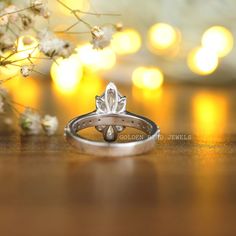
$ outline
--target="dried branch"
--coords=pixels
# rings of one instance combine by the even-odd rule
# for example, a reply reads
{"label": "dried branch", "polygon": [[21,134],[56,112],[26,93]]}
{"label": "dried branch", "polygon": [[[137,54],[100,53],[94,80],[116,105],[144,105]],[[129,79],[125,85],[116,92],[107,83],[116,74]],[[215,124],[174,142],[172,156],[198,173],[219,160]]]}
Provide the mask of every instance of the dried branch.
{"label": "dried branch", "polygon": [[[33,8],[32,7],[31,5],[30,7],[28,7],[21,9],[11,12],[3,13],[5,14],[0,15],[0,17],[4,17],[5,16],[14,14],[26,11]],[[34,5],[36,6],[40,6],[43,4],[41,3],[37,4]]]}

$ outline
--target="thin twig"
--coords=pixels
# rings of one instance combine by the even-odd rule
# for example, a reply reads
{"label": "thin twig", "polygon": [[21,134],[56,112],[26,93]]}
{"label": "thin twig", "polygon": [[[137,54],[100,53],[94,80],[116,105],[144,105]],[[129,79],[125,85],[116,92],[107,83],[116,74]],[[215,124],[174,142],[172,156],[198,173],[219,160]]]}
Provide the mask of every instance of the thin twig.
{"label": "thin twig", "polygon": [[76,12],[71,8],[61,1],[59,0],[56,1],[58,2],[68,10],[75,16],[77,20],[81,22],[85,25],[90,29],[93,27],[87,22],[80,18],[77,14],[77,12]]}
{"label": "thin twig", "polygon": [[65,30],[64,31],[66,32],[70,30],[74,27],[78,25],[80,22],[78,21],[72,25]]}
{"label": "thin twig", "polygon": [[89,34],[92,33],[87,31],[83,32],[71,32],[59,31],[55,31],[55,33],[60,34]]}
{"label": "thin twig", "polygon": [[46,60],[51,60],[51,58],[50,57],[46,58],[48,57],[43,58],[45,57],[34,57],[32,56],[29,58],[33,59]]}
{"label": "thin twig", "polygon": [[[40,45],[36,45],[38,46],[32,48],[20,50],[20,51],[13,52],[6,57],[2,57],[4,58],[3,62],[7,60],[13,56],[19,54],[17,53],[21,53],[29,50],[33,50],[38,49],[36,48]],[[32,54],[32,53],[33,52],[29,53]]]}
{"label": "thin twig", "polygon": [[59,0],[56,1],[58,2],[67,9],[72,12],[74,10],[72,9],[61,1]]}
{"label": "thin twig", "polygon": [[121,16],[121,14],[115,13],[100,13],[92,12],[84,11],[77,9],[78,10],[73,10],[73,12],[78,13],[86,14],[88,15],[99,16],[97,17],[104,16]]}
{"label": "thin twig", "polygon": [[47,76],[47,75],[39,71],[32,69],[32,72],[34,72],[43,76]]}
{"label": "thin twig", "polygon": [[17,75],[4,79],[1,79],[0,81],[0,85],[1,85],[6,82],[15,78],[16,76]]}
{"label": "thin twig", "polygon": [[[29,7],[17,10],[13,12],[5,13],[1,15],[0,16],[0,17],[4,17],[4,16],[13,14],[22,12],[27,10],[32,9],[32,6]],[[39,6],[43,4],[41,3],[37,3],[39,4],[35,4],[34,6]]]}

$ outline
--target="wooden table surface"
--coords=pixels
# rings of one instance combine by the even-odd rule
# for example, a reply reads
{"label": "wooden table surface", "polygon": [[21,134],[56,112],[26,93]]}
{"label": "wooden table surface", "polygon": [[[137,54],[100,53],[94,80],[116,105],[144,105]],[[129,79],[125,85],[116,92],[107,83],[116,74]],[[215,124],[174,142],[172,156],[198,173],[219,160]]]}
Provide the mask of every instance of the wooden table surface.
{"label": "wooden table surface", "polygon": [[[58,115],[60,122],[60,129],[57,135],[49,138],[42,135],[35,137],[21,137],[18,131],[3,131],[0,136],[0,236],[31,236],[129,236],[176,235],[183,236],[188,235],[195,236],[236,236],[236,98],[235,87],[215,87],[167,85],[160,91],[153,93],[142,92],[128,87],[120,86],[121,90],[128,98],[128,108],[133,112],[148,116],[160,125],[162,133],[161,139],[157,143],[155,149],[149,154],[135,157],[119,158],[100,158],[79,154],[65,143],[63,136],[63,127],[67,120],[78,114],[82,114],[94,109],[94,96],[101,93],[106,85],[102,82],[82,83],[81,88],[73,94],[63,94],[51,87],[45,82],[36,83],[30,80],[10,88],[14,99],[22,103],[38,107],[45,112]],[[31,89],[21,93],[27,86]]]}

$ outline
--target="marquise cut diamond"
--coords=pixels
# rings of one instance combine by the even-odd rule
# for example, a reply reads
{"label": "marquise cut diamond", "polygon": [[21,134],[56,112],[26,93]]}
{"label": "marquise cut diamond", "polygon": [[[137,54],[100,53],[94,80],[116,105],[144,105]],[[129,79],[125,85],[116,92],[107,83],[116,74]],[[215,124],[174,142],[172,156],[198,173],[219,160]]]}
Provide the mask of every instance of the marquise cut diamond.
{"label": "marquise cut diamond", "polygon": [[114,83],[109,83],[104,94],[101,96],[97,96],[96,99],[96,105],[97,109],[96,112],[100,114],[113,113],[120,113],[125,112],[126,108],[126,97],[122,96],[118,91]]}

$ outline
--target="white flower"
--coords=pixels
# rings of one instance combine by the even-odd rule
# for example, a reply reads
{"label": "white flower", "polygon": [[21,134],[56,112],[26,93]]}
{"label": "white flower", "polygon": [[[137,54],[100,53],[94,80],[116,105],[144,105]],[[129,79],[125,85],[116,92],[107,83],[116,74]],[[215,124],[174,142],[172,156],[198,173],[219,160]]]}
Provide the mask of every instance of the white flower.
{"label": "white flower", "polygon": [[5,8],[3,12],[9,15],[7,15],[9,20],[11,23],[15,23],[15,20],[16,22],[19,16],[17,12],[18,8],[14,5],[11,5],[9,6],[6,8]]}
{"label": "white flower", "polygon": [[102,28],[98,26],[94,26],[91,30],[91,31],[93,38],[100,39],[102,39],[104,35],[104,32]]}
{"label": "white flower", "polygon": [[33,111],[29,108],[26,108],[24,112],[21,115],[19,121],[20,126],[22,130],[22,134],[27,135],[36,135],[40,133],[42,129],[41,125],[41,121],[40,118],[41,118],[39,114]]}
{"label": "white flower", "polygon": [[40,46],[39,44],[40,51],[49,57],[61,57],[65,58],[69,57],[72,53],[74,49],[71,44],[71,43],[55,37],[54,35],[48,32],[47,32],[44,31],[39,34],[40,42]]}
{"label": "white flower", "polygon": [[22,76],[27,77],[29,76],[32,71],[32,68],[28,66],[22,66],[21,68],[21,72]]}
{"label": "white flower", "polygon": [[46,29],[40,30],[37,34],[37,36],[39,40],[45,40],[52,39],[54,36],[52,32],[45,28]]}
{"label": "white flower", "polygon": [[15,43],[13,37],[7,34],[3,34],[5,35],[0,36],[0,51],[4,52],[5,51],[12,48],[13,46],[14,48]]}
{"label": "white flower", "polygon": [[91,31],[92,35],[92,39],[91,44],[92,44],[94,49],[103,49],[108,46],[110,45],[114,31],[115,30],[110,27],[102,27],[94,26]]}
{"label": "white flower", "polygon": [[122,31],[124,26],[123,25],[120,21],[119,23],[115,24],[115,29],[118,31]]}
{"label": "white flower", "polygon": [[48,8],[44,8],[41,12],[41,16],[45,18],[46,19],[48,19],[51,15],[51,13]]}
{"label": "white flower", "polygon": [[3,15],[6,14],[1,12],[0,15],[0,26],[4,26],[8,24],[9,20],[9,19],[8,15]]}
{"label": "white flower", "polygon": [[20,14],[20,17],[22,25],[24,29],[24,30],[28,30],[29,29],[34,25],[35,21],[34,17],[32,15],[29,11],[25,11],[25,12]]}
{"label": "white flower", "polygon": [[51,115],[46,115],[41,121],[42,126],[44,131],[45,131],[47,135],[52,136],[50,135],[54,135],[58,128],[58,121],[57,117],[49,116]]}
{"label": "white flower", "polygon": [[44,7],[45,3],[45,1],[41,0],[31,0],[31,7],[36,10],[39,11]]}
{"label": "white flower", "polygon": [[50,16],[50,12],[47,5],[46,1],[40,0],[31,0],[31,8],[33,12],[37,15],[43,16],[45,18],[49,18]]}

